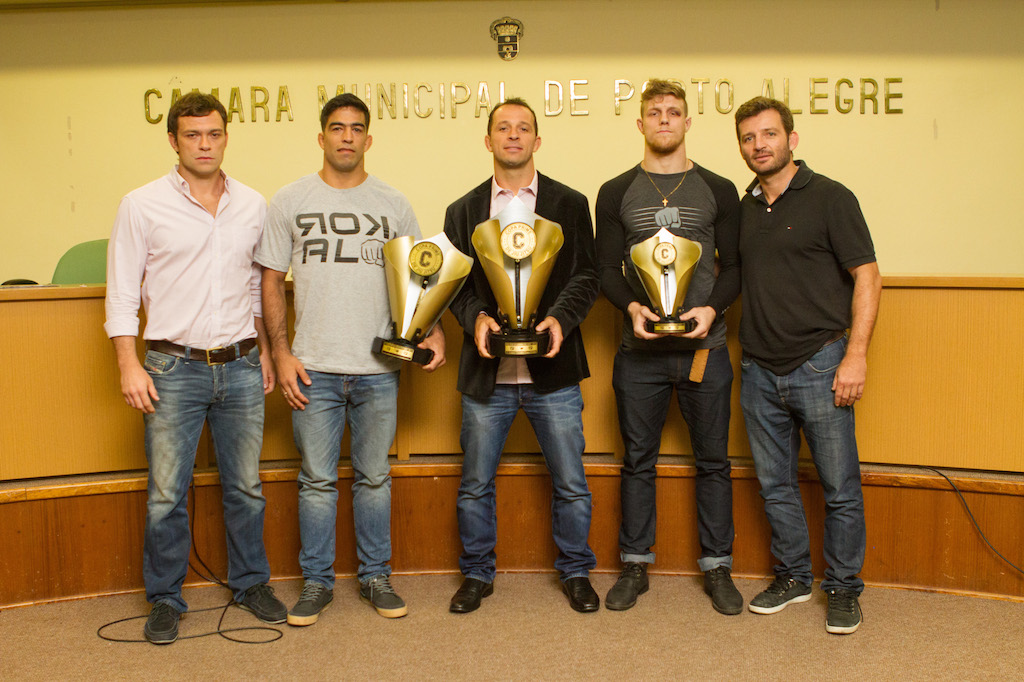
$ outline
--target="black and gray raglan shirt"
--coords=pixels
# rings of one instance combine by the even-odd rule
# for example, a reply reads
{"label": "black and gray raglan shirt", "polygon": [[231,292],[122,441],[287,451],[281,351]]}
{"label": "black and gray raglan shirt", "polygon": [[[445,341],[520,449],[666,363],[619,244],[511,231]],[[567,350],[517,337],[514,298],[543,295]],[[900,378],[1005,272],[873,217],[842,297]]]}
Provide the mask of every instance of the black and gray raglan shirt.
{"label": "black and gray raglan shirt", "polygon": [[[639,164],[603,185],[599,192],[596,205],[596,244],[601,288],[605,295],[624,315],[622,342],[623,348],[654,351],[687,350],[722,347],[726,340],[724,312],[740,293],[739,244],[739,202],[737,190],[732,182],[694,163],[679,188],[673,192],[684,174],[646,174]],[[711,306],[717,313],[706,339],[689,339],[670,337],[649,341],[635,337],[627,310],[633,300],[652,307],[628,254],[632,246],[654,235],[663,226],[675,235],[701,243],[702,255],[693,275],[683,306],[684,310],[699,306]],[[663,207],[663,195],[668,195],[668,205]],[[716,251],[718,260],[718,271],[716,276]]]}

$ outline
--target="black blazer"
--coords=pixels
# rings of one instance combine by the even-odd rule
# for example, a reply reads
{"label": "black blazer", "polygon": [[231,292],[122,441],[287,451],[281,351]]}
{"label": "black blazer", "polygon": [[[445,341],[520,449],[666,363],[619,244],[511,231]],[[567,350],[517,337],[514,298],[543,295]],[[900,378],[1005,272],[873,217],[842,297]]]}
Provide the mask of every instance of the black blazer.
{"label": "black blazer", "polygon": [[[539,173],[536,214],[561,225],[565,240],[537,309],[538,321],[550,315],[560,322],[564,338],[560,352],[553,358],[526,358],[536,390],[548,392],[571,386],[590,375],[579,326],[593,305],[599,290],[592,223],[587,199],[584,195]],[[482,311],[498,320],[497,304],[471,242],[474,227],[489,218],[491,178],[447,207],[444,230],[454,246],[475,259],[470,276],[451,305],[451,310],[464,330],[464,340],[460,360],[458,390],[473,397],[484,398],[493,394],[499,359],[485,359],[478,354],[473,336],[478,315]]]}

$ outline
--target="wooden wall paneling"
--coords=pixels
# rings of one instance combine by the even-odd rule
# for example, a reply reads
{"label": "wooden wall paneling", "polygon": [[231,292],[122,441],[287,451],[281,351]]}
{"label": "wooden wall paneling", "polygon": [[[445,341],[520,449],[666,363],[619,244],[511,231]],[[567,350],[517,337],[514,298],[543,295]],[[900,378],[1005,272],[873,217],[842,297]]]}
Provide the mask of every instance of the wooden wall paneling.
{"label": "wooden wall paneling", "polygon": [[[867,391],[857,408],[861,461],[896,464],[922,464],[1002,471],[1024,471],[1024,368],[1017,345],[1024,327],[1024,290],[1018,277],[987,285],[988,279],[964,278],[973,288],[965,288],[957,278],[886,278],[879,322],[870,352]],[[112,349],[102,330],[103,287],[0,291],[0,314],[6,322],[0,333],[0,387],[0,413],[5,414],[0,434],[0,480],[145,469],[142,416],[123,405]],[[400,454],[457,454],[461,411],[455,383],[461,335],[453,317],[445,315],[449,346],[449,364],[431,376],[406,367],[400,396],[400,431],[392,452]],[[602,298],[583,326],[593,377],[583,382],[585,434],[589,453],[622,452],[610,376],[622,316]],[[298,456],[292,436],[290,412],[277,389],[268,399],[263,460],[296,460]],[[685,427],[674,405],[669,411],[661,452],[667,455],[684,455],[692,452]],[[736,379],[734,383],[729,449],[732,456],[748,456]],[[531,429],[522,414],[514,425],[505,451],[535,454],[539,449]],[[730,350],[737,378],[739,303],[727,312]],[[206,436],[197,459],[200,468],[212,461]],[[74,355],[69,357],[67,339],[74,339]],[[341,448],[343,458],[349,450],[347,441]]]}
{"label": "wooden wall paneling", "polygon": [[26,603],[60,595],[46,593],[47,576],[46,571],[48,567],[41,561],[44,520],[41,512],[42,504],[31,505],[22,497],[16,501],[10,500],[0,506],[0,545],[3,549],[0,555],[0,606],[21,603]]}
{"label": "wooden wall paneling", "polygon": [[620,342],[622,319],[621,313],[605,298],[601,295],[581,327],[591,376],[580,384],[584,402],[583,420],[586,452],[604,454],[621,452],[621,438],[619,433],[617,410],[612,383],[613,361]]}
{"label": "wooden wall paneling", "polygon": [[[1024,596],[1024,575],[1018,573],[997,557],[981,538],[956,495],[949,489],[921,489],[866,485],[864,489],[867,516],[868,549],[863,576],[867,579],[884,584],[917,586],[952,591],[967,589],[974,592]],[[1024,496],[965,492],[964,496],[990,542],[1012,562],[1024,567]]]}
{"label": "wooden wall paneling", "polygon": [[[145,504],[144,478],[20,491],[3,497],[0,511],[0,606],[142,588],[141,559]],[[938,478],[869,471],[864,474],[868,543],[863,579],[869,583],[1009,596],[1024,600],[1024,577],[999,560],[981,540],[953,492]],[[460,467],[457,463],[396,465],[392,490],[393,567],[396,573],[457,572],[460,550],[455,509]],[[557,553],[550,531],[550,481],[541,463],[515,462],[501,465],[498,480],[498,571],[550,571]],[[691,465],[659,465],[657,557],[654,573],[696,574],[699,555],[693,493],[695,472]],[[1016,564],[1024,564],[1024,481],[1015,480],[959,479],[974,514],[994,545]],[[264,535],[273,578],[300,576],[296,468],[263,471],[267,503]],[[734,465],[734,574],[749,577],[767,576],[771,573],[770,534],[752,468]],[[590,537],[600,571],[618,571],[619,478],[617,465],[598,463],[587,466],[594,511]],[[200,472],[196,477],[195,543],[201,556],[220,577],[226,576],[226,555],[219,486],[215,472]],[[351,469],[340,469],[336,572],[351,577],[357,568],[351,509]],[[820,578],[823,572],[822,545],[824,502],[812,470],[801,469],[801,488],[807,513],[815,575]],[[190,571],[187,585],[203,581]]]}
{"label": "wooden wall paneling", "polygon": [[265,397],[265,420],[261,460],[266,462],[284,460],[293,460],[299,457],[293,437],[292,422],[292,410],[281,393],[280,387],[276,387],[274,391]]}
{"label": "wooden wall paneling", "polygon": [[3,416],[3,426],[0,430],[0,480],[141,468],[146,467],[140,415],[126,406],[121,394],[113,349],[103,330],[103,298],[90,298],[0,301],[0,380],[0,412]]}
{"label": "wooden wall paneling", "polygon": [[1024,331],[1024,291],[1011,289],[940,289],[886,288],[883,293],[880,314],[869,355],[868,380],[863,401],[856,407],[861,461],[1024,472],[1024,366],[1020,353],[1020,339]]}
{"label": "wooden wall paneling", "polygon": [[393,477],[392,516],[392,536],[393,566],[397,573],[415,573],[458,572],[457,560],[461,550],[457,522],[456,499],[460,481],[459,466],[449,466],[433,475]]}
{"label": "wooden wall paneling", "polygon": [[456,388],[460,354],[463,340],[463,330],[450,311],[446,311],[440,320],[446,335],[446,364],[430,374],[415,366],[403,369],[403,383],[400,396],[400,428],[398,454],[449,454],[460,453],[459,436],[461,421],[461,395]]}
{"label": "wooden wall paneling", "polygon": [[0,505],[0,545],[4,548],[0,564],[0,604],[21,603],[73,595],[85,595],[141,587],[142,567],[142,541],[145,518],[145,492],[121,492],[101,495],[36,500]]}
{"label": "wooden wall paneling", "polygon": [[[291,416],[292,411],[284,397],[278,384],[272,393],[266,396],[264,436],[261,461],[293,460],[299,457],[294,443]],[[289,341],[294,339],[294,323],[295,313],[292,286],[289,281],[286,285],[287,328]]]}

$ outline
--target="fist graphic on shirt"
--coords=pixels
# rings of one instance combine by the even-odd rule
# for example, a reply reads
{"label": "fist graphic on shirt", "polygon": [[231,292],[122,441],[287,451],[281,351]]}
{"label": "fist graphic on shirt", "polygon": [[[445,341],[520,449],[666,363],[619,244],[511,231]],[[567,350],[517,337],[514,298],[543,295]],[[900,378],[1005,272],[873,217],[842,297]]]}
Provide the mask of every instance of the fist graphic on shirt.
{"label": "fist graphic on shirt", "polygon": [[677,228],[681,228],[681,222],[678,207],[667,207],[658,211],[655,215],[655,221],[657,226],[668,229]]}
{"label": "fist graphic on shirt", "polygon": [[368,239],[362,243],[361,250],[361,254],[362,260],[368,264],[374,264],[383,267],[384,263],[383,250],[384,242],[377,239]]}

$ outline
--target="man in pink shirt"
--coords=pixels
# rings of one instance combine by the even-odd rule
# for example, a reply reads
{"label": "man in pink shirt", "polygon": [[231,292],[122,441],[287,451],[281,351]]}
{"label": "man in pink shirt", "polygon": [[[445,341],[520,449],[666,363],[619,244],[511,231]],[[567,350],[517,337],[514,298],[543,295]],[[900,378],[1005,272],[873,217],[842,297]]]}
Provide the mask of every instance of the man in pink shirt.
{"label": "man in pink shirt", "polygon": [[[262,537],[265,504],[258,472],[264,420],[264,396],[276,383],[262,320],[260,289],[261,268],[253,262],[267,207],[262,195],[227,176],[220,168],[227,142],[225,107],[210,95],[189,93],[173,104],[168,115],[168,136],[180,162],[169,174],[127,194],[119,206],[109,244],[105,330],[115,346],[125,403],[143,413],[149,476],[143,569],[147,598],[153,605],[143,632],[148,642],[167,645],[177,639],[179,618],[188,608],[180,593],[188,568],[190,534],[186,501],[203,421],[209,421],[222,488],[228,559],[228,582],[237,604],[267,623],[283,623],[288,612],[267,584],[271,576]],[[140,302],[147,312],[145,364],[136,354]]]}

